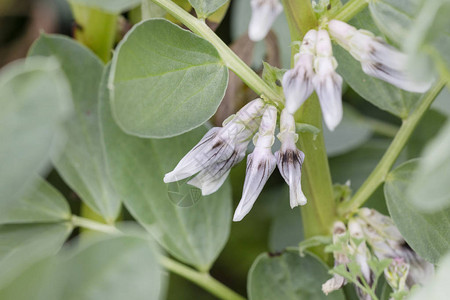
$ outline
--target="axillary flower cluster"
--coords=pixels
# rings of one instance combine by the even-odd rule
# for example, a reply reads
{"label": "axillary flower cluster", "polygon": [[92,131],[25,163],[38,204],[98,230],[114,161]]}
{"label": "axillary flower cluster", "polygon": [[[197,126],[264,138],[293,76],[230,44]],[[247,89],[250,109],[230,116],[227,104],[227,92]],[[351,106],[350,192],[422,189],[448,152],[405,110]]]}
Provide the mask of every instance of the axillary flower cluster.
{"label": "axillary flower cluster", "polygon": [[250,102],[234,115],[225,120],[222,127],[215,127],[209,130],[201,140],[178,164],[173,171],[165,175],[164,179],[165,183],[176,181],[190,177],[196,174],[188,183],[201,189],[203,195],[208,195],[218,190],[228,176],[230,169],[241,161],[245,156],[249,142],[253,136],[254,151],[248,156],[246,174],[242,197],[233,217],[233,221],[240,221],[251,209],[262,190],[265,184],[277,165],[283,177],[290,186],[290,201],[291,207],[306,204],[306,199],[301,190],[301,167],[305,156],[295,145],[298,137],[295,131],[295,122],[293,116],[285,110],[281,111],[280,122],[280,132],[277,137],[281,142],[281,149],[273,155],[272,148],[277,121],[278,112],[276,107],[266,103],[259,98]]}
{"label": "axillary flower cluster", "polygon": [[[217,191],[227,178],[231,168],[244,159],[249,143],[253,136],[254,151],[248,156],[246,174],[242,197],[234,215],[233,221],[240,221],[249,212],[262,190],[265,184],[277,165],[284,179],[290,187],[290,203],[292,208],[298,205],[304,205],[307,201],[301,189],[301,169],[305,156],[296,146],[297,139],[296,126],[293,115],[312,93],[315,89],[319,99],[325,124],[332,132],[341,121],[343,113],[342,104],[342,78],[336,71],[338,64],[333,55],[331,37],[361,63],[364,72],[406,90],[416,92],[424,92],[431,86],[431,82],[417,82],[408,75],[406,64],[406,56],[368,31],[359,30],[339,20],[332,20],[317,30],[313,29],[307,32],[295,57],[295,63],[292,69],[285,72],[282,82],[285,99],[284,108],[280,113],[278,108],[260,98],[253,100],[224,122],[222,127],[213,127],[199,142],[178,164],[173,171],[164,176],[165,183],[181,180],[194,176],[188,183],[202,190],[202,195],[208,195]],[[278,15],[283,8],[279,0],[251,0],[252,16],[249,26],[249,38],[256,41],[263,39]],[[272,148],[279,113],[280,115],[280,132],[277,137],[281,142],[281,149],[273,155]]]}
{"label": "axillary flower cluster", "polygon": [[333,230],[333,243],[332,247],[335,260],[334,276],[322,286],[323,292],[327,294],[342,287],[350,280],[357,284],[355,288],[360,299],[372,299],[367,291],[375,287],[378,268],[383,272],[386,280],[396,295],[401,295],[407,292],[416,284],[422,284],[431,278],[434,272],[434,266],[420,257],[410,248],[393,222],[392,219],[372,209],[362,208],[348,221],[347,227],[342,221],[335,222]]}

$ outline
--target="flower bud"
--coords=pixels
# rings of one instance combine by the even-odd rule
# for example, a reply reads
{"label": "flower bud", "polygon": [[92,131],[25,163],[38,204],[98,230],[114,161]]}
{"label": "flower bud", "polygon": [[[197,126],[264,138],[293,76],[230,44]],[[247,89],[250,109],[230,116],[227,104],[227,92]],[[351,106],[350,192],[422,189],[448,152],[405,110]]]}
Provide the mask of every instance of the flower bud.
{"label": "flower bud", "polygon": [[279,0],[251,0],[252,15],[250,20],[248,33],[250,40],[255,41],[259,41],[265,38],[277,16],[282,12],[283,8]]}
{"label": "flower bud", "polygon": [[251,209],[268,179],[276,167],[276,159],[271,150],[272,145],[274,141],[274,135],[277,118],[277,109],[273,106],[268,106],[263,115],[260,126],[258,135],[254,140],[255,148],[252,154],[248,155],[247,162],[246,176],[244,184],[242,197],[233,217],[233,221],[240,221]]}

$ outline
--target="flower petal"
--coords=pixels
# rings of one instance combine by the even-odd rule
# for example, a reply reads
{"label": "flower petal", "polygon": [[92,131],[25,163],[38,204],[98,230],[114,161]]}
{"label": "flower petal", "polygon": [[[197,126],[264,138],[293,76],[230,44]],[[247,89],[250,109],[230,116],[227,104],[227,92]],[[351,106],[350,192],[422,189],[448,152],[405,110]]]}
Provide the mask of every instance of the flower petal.
{"label": "flower petal", "polygon": [[325,124],[326,124],[330,131],[333,131],[341,121],[343,116],[342,99],[341,92],[342,94],[342,83],[343,81],[341,76],[334,72],[324,76],[320,76],[316,75],[313,81],[314,86],[319,99]]}
{"label": "flower petal", "polygon": [[233,217],[233,221],[241,221],[250,210],[261,192],[265,184],[276,167],[276,159],[271,152],[271,150],[266,148],[260,148],[256,147],[254,152],[248,156],[247,163],[247,168],[242,197]]}
{"label": "flower petal", "polygon": [[277,16],[282,12],[283,8],[282,4],[277,0],[251,0],[252,15],[250,20],[248,33],[250,40],[255,41],[259,41],[265,38]]}
{"label": "flower petal", "polygon": [[311,94],[313,90],[313,86],[312,81],[314,75],[313,66],[313,56],[309,54],[301,54],[298,61],[293,69],[287,71],[284,75],[282,81],[283,90],[285,95],[286,101],[285,105],[288,112],[292,114],[296,112],[298,109]]}
{"label": "flower petal", "polygon": [[195,174],[204,168],[204,164],[208,159],[205,154],[207,150],[211,145],[211,143],[217,135],[221,127],[214,127],[207,132],[197,145],[186,154],[180,161],[174,169],[174,170],[166,174],[164,178],[165,183],[173,182],[184,179],[191,176]]}
{"label": "flower petal", "polygon": [[226,179],[232,167],[239,163],[245,156],[246,145],[239,150],[235,152],[228,160],[219,162],[208,167],[204,169],[187,183],[194,186],[202,190],[202,195],[205,196],[211,194],[215,192],[219,189]]}

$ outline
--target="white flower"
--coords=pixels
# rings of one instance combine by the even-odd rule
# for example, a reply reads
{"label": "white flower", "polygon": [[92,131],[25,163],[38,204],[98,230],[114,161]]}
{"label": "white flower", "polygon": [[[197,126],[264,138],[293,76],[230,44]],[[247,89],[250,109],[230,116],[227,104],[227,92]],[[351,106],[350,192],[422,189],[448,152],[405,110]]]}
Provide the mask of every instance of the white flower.
{"label": "white flower", "polygon": [[359,222],[362,226],[365,235],[374,252],[375,256],[380,259],[392,258],[393,259],[400,259],[409,265],[409,270],[406,282],[408,288],[410,288],[416,284],[422,284],[432,277],[434,273],[434,266],[420,257],[410,248],[393,222],[392,219],[387,216],[381,214],[375,210],[366,208],[359,209]]}
{"label": "white flower", "polygon": [[258,134],[254,140],[255,148],[252,154],[248,155],[247,162],[246,176],[244,184],[242,197],[233,217],[233,221],[240,221],[251,209],[253,205],[276,166],[276,159],[271,150],[274,140],[274,133],[276,125],[277,115],[277,109],[272,106],[268,106],[264,112]]}
{"label": "white flower", "polygon": [[371,32],[364,30],[358,30],[354,27],[344,22],[336,20],[331,20],[328,25],[329,31],[332,37],[356,59],[361,62],[362,68],[365,73],[371,76],[378,78],[394,85],[402,89],[413,92],[424,92],[430,88],[432,82],[419,82],[411,77],[407,71],[407,56],[390,45],[386,43],[380,38],[374,36]]}
{"label": "white flower", "polygon": [[330,130],[333,131],[342,119],[343,114],[342,101],[342,77],[336,73],[337,63],[335,59],[332,55],[332,50],[331,41],[327,31],[320,29],[317,35],[316,54],[314,65],[316,74],[313,80],[314,87],[319,98],[323,116],[325,123]]}
{"label": "white flower", "polygon": [[[362,242],[355,246],[353,254],[356,256],[356,261],[360,268],[362,274],[367,284],[370,286],[373,285],[374,275],[370,268],[368,263],[370,255],[369,248],[368,250],[367,246],[364,240]],[[348,229],[351,237],[355,239],[362,240],[364,239],[364,234],[361,226],[358,221],[354,219],[350,219],[348,225]]]}
{"label": "white flower", "polygon": [[282,84],[286,100],[286,108],[289,113],[294,114],[307,98],[311,95],[313,88],[312,80],[314,75],[313,66],[317,36],[317,30],[311,30],[306,33],[300,48],[300,52],[296,55],[294,68],[287,71],[283,77]]}
{"label": "white flower", "polygon": [[296,143],[298,136],[295,132],[295,124],[294,117],[285,108],[280,115],[280,132],[277,137],[281,142],[281,149],[274,154],[277,160],[278,168],[282,176],[290,188],[290,206],[293,208],[299,205],[306,205],[307,200],[302,191],[301,186],[301,170],[305,155],[304,153],[297,149],[295,142]]}
{"label": "white flower", "polygon": [[[326,282],[322,285],[322,289],[323,293],[327,295],[332,292],[339,289],[347,283],[347,280],[342,276],[334,273],[333,277]],[[347,230],[344,223],[340,221],[336,221],[333,226],[333,243],[338,244],[345,235]],[[348,264],[350,261],[348,256],[343,253],[333,252],[334,260],[334,265],[336,266],[342,264]]]}
{"label": "white flower", "polygon": [[250,20],[248,33],[249,37],[252,41],[259,41],[265,38],[277,16],[282,12],[283,8],[279,0],[251,0],[252,15]]}
{"label": "white flower", "polygon": [[172,182],[187,178],[198,173],[199,174],[188,182],[188,183],[201,189],[203,195],[208,195],[218,190],[225,180],[229,173],[230,169],[244,158],[248,143],[260,124],[260,119],[265,103],[260,99],[255,99],[244,107],[235,115],[226,120],[222,128],[217,127],[210,129],[197,145],[188,153],[184,156],[172,172],[167,173],[164,178],[164,183]]}

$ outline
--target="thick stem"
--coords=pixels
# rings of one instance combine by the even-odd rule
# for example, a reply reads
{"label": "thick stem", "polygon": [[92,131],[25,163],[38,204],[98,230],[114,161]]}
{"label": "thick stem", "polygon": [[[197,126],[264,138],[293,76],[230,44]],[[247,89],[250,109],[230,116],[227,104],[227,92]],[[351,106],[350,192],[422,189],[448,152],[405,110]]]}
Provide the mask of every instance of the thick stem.
{"label": "thick stem", "polygon": [[368,0],[351,0],[348,2],[333,16],[329,19],[335,19],[340,20],[346,22],[350,20],[361,11],[368,5]]}
{"label": "thick stem", "polygon": [[[315,135],[311,133],[300,133],[298,143],[299,147],[305,154],[305,158],[302,170],[302,187],[309,202],[301,208],[305,238],[309,238],[317,235],[329,235],[333,223],[336,218],[336,207],[333,193],[333,189],[324,140],[323,131],[321,130],[319,134]],[[306,32],[311,29],[317,27],[317,21],[312,9],[310,0],[283,0],[286,14],[290,28],[291,40],[296,41],[301,40]],[[317,95],[313,94],[301,107],[297,112],[295,116],[295,121],[299,123],[306,123],[322,129],[322,121],[321,110]],[[329,255],[323,251],[323,246],[312,250],[316,254],[326,261]],[[289,11],[293,8],[298,8],[303,6],[303,10]],[[294,49],[292,56],[297,53]]]}
{"label": "thick stem", "polygon": [[216,48],[227,67],[231,69],[238,76],[253,90],[259,95],[263,95],[270,100],[276,103],[282,102],[282,96],[278,94],[275,90],[271,88],[246,64],[208,27],[204,21],[197,19],[176,4],[170,0],[151,0],[166,10],[195,33],[207,40]]}
{"label": "thick stem", "polygon": [[80,4],[70,2],[77,26],[76,26],[74,34],[75,39],[89,48],[98,55],[101,60],[106,63],[110,60],[115,37],[118,17],[118,15],[116,14],[107,13],[99,9]]}
{"label": "thick stem", "polygon": [[[322,121],[320,105],[316,95],[314,93],[302,106],[295,116],[296,121],[313,125],[322,131],[317,135],[310,133],[300,133],[298,143],[300,148],[305,154],[305,158],[302,170],[302,187],[309,202],[301,208],[305,237],[306,238],[318,235],[329,235],[333,223],[336,218],[336,207],[333,192],[332,182],[327,157],[322,128]],[[316,253],[325,259],[327,255],[320,249],[316,249]]]}
{"label": "thick stem", "polygon": [[345,215],[356,211],[373,193],[385,180],[392,167],[417,125],[433,101],[444,86],[444,82],[439,82],[425,94],[422,100],[418,106],[403,122],[395,137],[389,147],[376,167],[360,188],[349,201],[342,203],[339,208],[340,215]]}
{"label": "thick stem", "polygon": [[173,273],[178,275],[194,283],[208,291],[212,294],[216,296],[221,299],[232,300],[245,300],[245,298],[241,296],[209,275],[208,273],[199,272],[186,266],[167,257],[161,256],[160,259],[160,264],[165,268]]}
{"label": "thick stem", "polygon": [[[306,33],[306,31],[315,27],[318,25],[317,20],[312,8],[311,1],[286,0],[282,0],[282,2],[288,23],[290,31],[291,41],[299,40],[299,37],[303,37]],[[298,17],[300,11],[301,18]]]}

